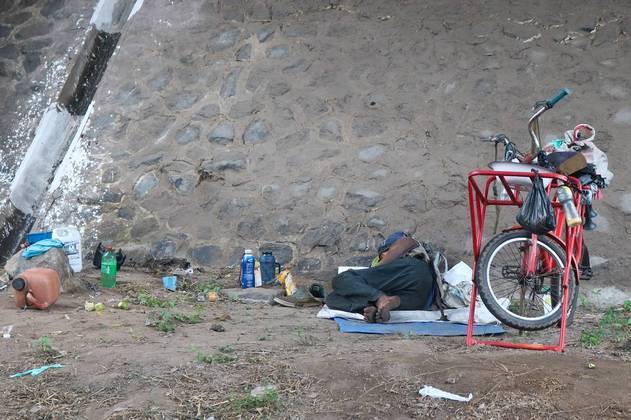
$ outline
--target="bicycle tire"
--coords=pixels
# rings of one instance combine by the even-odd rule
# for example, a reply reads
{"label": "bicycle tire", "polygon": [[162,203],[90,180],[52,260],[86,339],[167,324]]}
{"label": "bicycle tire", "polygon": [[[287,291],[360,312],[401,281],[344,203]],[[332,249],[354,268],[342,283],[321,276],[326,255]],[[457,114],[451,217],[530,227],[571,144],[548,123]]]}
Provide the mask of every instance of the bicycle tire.
{"label": "bicycle tire", "polygon": [[[561,273],[555,273],[555,279],[550,279],[551,310],[543,315],[534,317],[527,317],[509,310],[513,303],[509,300],[509,305],[505,308],[494,292],[494,286],[491,285],[490,272],[498,252],[507,246],[520,241],[526,243],[531,242],[531,233],[525,230],[514,230],[501,233],[493,237],[486,245],[480,254],[476,269],[475,278],[480,297],[487,308],[499,321],[508,326],[521,330],[532,331],[544,329],[559,323],[561,318],[562,306],[562,290],[560,286],[562,277]],[[540,235],[538,239],[538,250],[547,252],[560,266],[559,268],[564,268],[566,257],[563,247],[553,239],[545,235]],[[569,283],[569,304],[567,318],[571,323],[575,311],[578,294],[575,287],[576,279],[574,271],[572,268]],[[535,294],[533,288],[533,302],[538,298],[546,310],[541,295]],[[516,282],[521,284],[521,290],[525,288],[522,284],[530,281],[523,277]],[[523,258],[517,253],[517,259]],[[544,272],[539,277],[545,278]],[[504,276],[504,266],[501,271]],[[497,266],[493,269],[497,271]]]}

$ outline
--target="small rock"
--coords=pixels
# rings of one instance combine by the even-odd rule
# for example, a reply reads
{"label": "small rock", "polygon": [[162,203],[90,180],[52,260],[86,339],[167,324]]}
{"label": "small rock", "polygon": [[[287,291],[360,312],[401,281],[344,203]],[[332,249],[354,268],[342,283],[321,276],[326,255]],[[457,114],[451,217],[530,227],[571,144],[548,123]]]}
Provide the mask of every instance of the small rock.
{"label": "small rock", "polygon": [[147,82],[148,86],[155,91],[162,91],[170,82],[172,77],[170,71],[162,71]]}
{"label": "small rock", "polygon": [[267,123],[263,120],[253,120],[247,127],[242,137],[244,144],[255,144],[260,143],[266,140],[270,134],[270,128]]}
{"label": "small rock", "polygon": [[218,171],[225,171],[229,170],[238,171],[246,168],[247,164],[246,158],[243,154],[231,152],[231,153],[217,155],[216,157],[209,161],[203,161],[200,166],[200,170],[210,173]]}
{"label": "small rock", "polygon": [[288,264],[292,261],[293,257],[293,250],[290,246],[285,244],[271,243],[265,243],[259,246],[259,251],[262,255],[263,252],[272,252],[275,258],[276,262],[282,265]]}
{"label": "small rock", "polygon": [[220,92],[221,97],[226,98],[234,96],[236,93],[236,87],[237,83],[241,70],[240,68],[236,68],[231,71],[226,77],[221,87]]}
{"label": "small rock", "polygon": [[17,48],[13,45],[9,44],[2,47],[0,47],[0,58],[10,59],[14,59],[18,57],[18,52]]}
{"label": "small rock", "polygon": [[101,182],[104,183],[112,183],[116,182],[119,178],[119,172],[117,167],[109,166],[111,167],[106,167],[103,171],[101,178]]}
{"label": "small rock", "polygon": [[362,207],[374,207],[385,199],[383,195],[373,191],[367,190],[356,190],[347,192],[346,197],[349,204],[354,205],[358,205]]}
{"label": "small rock", "polygon": [[189,194],[194,191],[198,181],[198,177],[191,174],[172,174],[168,176],[170,182],[177,191],[183,194]]}
{"label": "small rock", "polygon": [[318,196],[319,197],[323,199],[328,200],[333,199],[336,195],[337,191],[335,187],[333,186],[324,186],[319,189]]}
{"label": "small rock", "polygon": [[213,245],[206,245],[202,246],[196,247],[191,250],[191,257],[194,262],[201,265],[208,266],[212,266],[216,265],[221,262],[222,256],[222,250],[219,246]]}
{"label": "small rock", "polygon": [[175,257],[177,248],[176,244],[173,240],[169,239],[162,239],[153,243],[150,252],[151,257],[157,261],[166,261],[171,260]]}
{"label": "small rock", "polygon": [[175,137],[177,143],[181,145],[185,145],[198,140],[200,135],[200,128],[195,126],[189,125],[177,131]]}
{"label": "small rock", "polygon": [[232,106],[229,113],[229,118],[237,119],[252,115],[258,112],[262,109],[261,105],[253,103],[252,101],[239,101]]}
{"label": "small rock", "polygon": [[301,273],[307,273],[321,270],[322,262],[317,258],[304,258],[296,261],[295,268],[296,272]]}
{"label": "small rock", "polygon": [[341,125],[339,121],[335,120],[325,120],[320,126],[319,134],[321,139],[331,141],[338,142],[342,141],[341,129]]}
{"label": "small rock", "polygon": [[147,196],[158,184],[158,179],[152,171],[141,176],[136,183],[133,188],[133,192],[136,199],[141,199]]}
{"label": "small rock", "polygon": [[224,145],[228,144],[233,142],[234,136],[234,128],[231,122],[221,122],[214,128],[209,137],[209,141],[212,143],[216,143]]}
{"label": "small rock", "polygon": [[384,227],[387,225],[385,221],[381,219],[377,218],[372,218],[367,222],[367,226],[370,227],[379,229]]}
{"label": "small rock", "polygon": [[43,7],[40,10],[41,15],[45,17],[48,17],[54,14],[61,9],[62,9],[65,3],[65,0],[47,0]]}
{"label": "small rock", "polygon": [[287,45],[278,45],[267,50],[266,54],[268,58],[277,59],[286,58],[289,54],[289,46]]}
{"label": "small rock", "polygon": [[352,127],[354,135],[359,138],[367,137],[376,136],[385,132],[386,128],[384,123],[381,119],[374,117],[355,117],[352,123]]}
{"label": "small rock", "polygon": [[225,329],[223,325],[221,324],[212,324],[210,328],[210,330],[217,332],[225,332]]}
{"label": "small rock", "polygon": [[250,60],[252,51],[252,45],[250,44],[246,44],[238,50],[235,56],[236,61],[246,61]]}
{"label": "small rock", "polygon": [[358,152],[358,157],[361,161],[369,163],[375,162],[385,151],[385,147],[381,145],[374,145],[363,149]]}
{"label": "small rock", "polygon": [[131,230],[131,234],[133,238],[138,239],[142,238],[149,234],[159,231],[160,226],[158,221],[154,216],[150,216],[141,219],[133,225]]}
{"label": "small rock", "polygon": [[249,7],[246,14],[249,20],[254,21],[263,22],[267,22],[271,21],[272,17],[272,12],[270,8],[264,2],[260,1],[256,1]]}
{"label": "small rock", "polygon": [[268,85],[267,90],[267,94],[272,98],[274,98],[282,96],[289,92],[291,88],[288,83],[282,82],[278,82],[276,83],[272,83]]}
{"label": "small rock", "polygon": [[109,190],[104,193],[102,197],[102,201],[105,203],[120,203],[122,199],[123,195],[123,193],[119,190]]}
{"label": "small rock", "polygon": [[275,32],[276,28],[275,27],[271,27],[267,26],[269,27],[264,27],[256,31],[256,35],[259,42],[263,43],[270,39],[271,37]]}
{"label": "small rock", "polygon": [[39,66],[41,62],[40,58],[40,54],[35,52],[24,53],[23,62],[23,66],[26,73],[31,73],[36,70]]}
{"label": "small rock", "polygon": [[237,233],[240,237],[248,240],[261,238],[265,235],[266,231],[261,217],[255,217],[253,218],[248,218],[238,223],[237,228]]}
{"label": "small rock", "polygon": [[344,226],[341,222],[325,221],[317,227],[309,229],[302,238],[300,242],[301,246],[305,248],[312,249],[318,246],[327,247],[335,245],[341,237],[341,235],[344,231]]}
{"label": "small rock", "polygon": [[241,34],[241,30],[237,28],[229,29],[218,34],[215,38],[211,40],[211,48],[217,50],[222,50],[234,46],[239,39]]}
{"label": "small rock", "polygon": [[129,163],[129,167],[133,169],[137,168],[141,166],[151,166],[156,164],[160,162],[164,156],[164,152],[155,152],[142,156],[141,156],[134,160]]}
{"label": "small rock", "polygon": [[20,40],[45,35],[49,33],[51,29],[52,25],[45,21],[39,21],[41,22],[36,22],[24,27],[15,34],[15,38]]}
{"label": "small rock", "polygon": [[122,207],[117,210],[117,216],[122,219],[130,221],[134,219],[135,215],[135,210],[132,208],[126,207]]}
{"label": "small rock", "polygon": [[198,111],[197,115],[203,118],[209,119],[214,117],[220,114],[220,109],[218,105],[214,104],[208,104],[203,107]]}
{"label": "small rock", "polygon": [[166,101],[166,104],[168,108],[174,111],[179,111],[190,108],[197,102],[200,96],[198,93],[190,92],[181,92],[171,96],[170,95]]}

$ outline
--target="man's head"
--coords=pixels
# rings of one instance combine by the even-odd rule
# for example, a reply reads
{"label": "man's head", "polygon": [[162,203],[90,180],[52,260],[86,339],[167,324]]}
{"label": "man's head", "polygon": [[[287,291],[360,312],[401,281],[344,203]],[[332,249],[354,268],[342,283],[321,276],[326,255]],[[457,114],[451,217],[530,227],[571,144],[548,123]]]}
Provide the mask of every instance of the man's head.
{"label": "man's head", "polygon": [[378,248],[378,254],[380,255],[386,251],[398,240],[409,235],[402,231],[398,231],[390,235],[381,242]]}

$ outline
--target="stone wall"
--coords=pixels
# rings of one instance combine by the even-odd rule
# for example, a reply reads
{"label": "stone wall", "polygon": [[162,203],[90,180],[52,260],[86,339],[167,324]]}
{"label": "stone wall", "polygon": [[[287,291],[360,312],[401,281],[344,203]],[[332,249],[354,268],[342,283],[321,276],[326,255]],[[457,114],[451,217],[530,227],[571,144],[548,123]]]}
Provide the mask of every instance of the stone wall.
{"label": "stone wall", "polygon": [[624,156],[631,147],[630,83],[627,74],[631,64],[631,7],[622,1],[585,2],[579,11],[566,2],[463,2],[448,8],[443,1],[341,1],[241,1],[158,0],[147,2],[125,30],[95,99],[95,111],[84,137],[82,158],[91,160],[93,168],[70,174],[51,195],[39,225],[74,223],[84,228],[86,248],[101,240],[110,240],[126,249],[135,263],[186,261],[203,266],[222,266],[237,263],[244,248],[269,249],[304,276],[328,278],[339,264],[363,264],[372,257],[376,244],[391,231],[404,229],[422,239],[443,244],[452,258],[471,258],[466,201],[466,173],[493,160],[492,148],[478,139],[502,131],[528,149],[526,123],[533,102],[552,96],[560,87],[574,88],[575,94],[544,117],[544,135],[550,140],[580,122],[591,122],[599,131],[598,144],[608,152],[616,179],[598,208],[601,213],[599,231],[587,235],[594,255],[608,258],[613,278],[622,277],[626,255],[631,196],[627,187],[631,177]]}

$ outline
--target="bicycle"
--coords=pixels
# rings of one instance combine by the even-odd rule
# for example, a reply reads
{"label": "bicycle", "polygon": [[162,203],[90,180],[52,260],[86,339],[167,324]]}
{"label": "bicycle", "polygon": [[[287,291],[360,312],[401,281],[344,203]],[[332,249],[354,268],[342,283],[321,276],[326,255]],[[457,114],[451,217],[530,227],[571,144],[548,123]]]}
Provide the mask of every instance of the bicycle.
{"label": "bicycle", "polygon": [[[571,92],[563,88],[553,98],[535,103],[536,111],[529,121],[528,129],[531,140],[530,153],[522,153],[503,133],[493,136],[487,140],[495,144],[496,152],[496,161],[489,164],[490,170],[475,170],[469,174],[469,205],[471,218],[474,259],[474,278],[475,286],[472,293],[472,303],[478,291],[482,301],[493,315],[504,324],[520,330],[541,330],[557,324],[562,328],[560,347],[543,347],[538,349],[562,349],[566,325],[572,321],[577,305],[580,278],[591,273],[584,267],[581,271],[581,263],[587,252],[583,242],[584,224],[589,228],[594,226],[592,220],[595,215],[591,207],[592,200],[600,197],[600,190],[606,186],[603,178],[596,175],[592,168],[578,173],[562,174],[545,167],[546,159],[553,155],[542,150],[540,142],[539,117]],[[497,234],[500,206],[523,206],[522,194],[527,193],[537,173],[542,179],[545,189],[552,202],[557,223],[555,229],[543,235],[535,235],[517,224]],[[572,203],[584,222],[576,226],[567,226],[565,213],[557,195],[559,188],[568,186],[572,192]],[[487,206],[494,206],[498,209],[493,236],[480,252]],[[498,160],[498,145],[504,145],[503,159]],[[475,305],[471,305],[470,324],[471,328]],[[467,342],[473,344],[473,338],[468,333]],[[520,347],[506,344],[505,347]]]}

